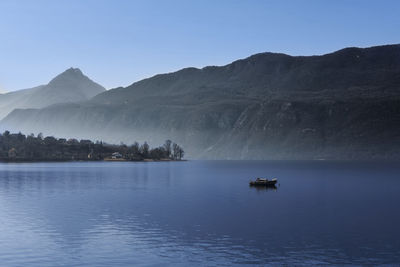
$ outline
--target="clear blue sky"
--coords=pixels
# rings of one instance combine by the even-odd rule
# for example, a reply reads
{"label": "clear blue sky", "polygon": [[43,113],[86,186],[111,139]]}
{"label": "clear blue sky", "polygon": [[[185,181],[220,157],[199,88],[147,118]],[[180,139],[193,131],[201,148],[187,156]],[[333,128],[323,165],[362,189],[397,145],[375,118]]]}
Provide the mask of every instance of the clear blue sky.
{"label": "clear blue sky", "polygon": [[159,1],[145,0],[141,1],[125,0],[0,0],[0,88],[8,91],[25,88],[47,83],[54,76],[72,66],[81,68],[84,73],[107,88],[126,86],[135,81],[160,73],[171,72],[187,66],[202,67],[208,65],[223,65],[237,59],[246,57],[255,53],[268,51],[299,55],[324,54],[347,46],[358,46],[363,47],[400,42],[400,1],[394,0],[330,0],[265,1],[249,0],[177,0]]}

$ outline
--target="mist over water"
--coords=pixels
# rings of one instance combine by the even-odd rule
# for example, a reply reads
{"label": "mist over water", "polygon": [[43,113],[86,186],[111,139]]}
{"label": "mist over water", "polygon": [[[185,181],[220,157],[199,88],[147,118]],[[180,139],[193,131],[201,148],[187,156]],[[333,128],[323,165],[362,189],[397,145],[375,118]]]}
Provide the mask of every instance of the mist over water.
{"label": "mist over water", "polygon": [[194,68],[185,68],[175,72],[157,75],[134,83],[126,87],[120,87],[107,91],[77,69],[71,68],[58,75],[45,85],[0,96],[0,129],[16,132],[51,135],[61,138],[72,138],[98,140],[118,144],[122,142],[129,144],[146,141],[154,145],[158,145],[169,139],[184,146],[188,158],[203,159],[218,159],[301,160],[310,159],[385,160],[400,159],[399,144],[392,141],[399,137],[399,100],[398,79],[400,72],[400,44],[363,48],[345,48],[326,55],[297,57],[269,52],[256,54],[223,66],[211,66],[200,69]]}
{"label": "mist over water", "polygon": [[400,1],[278,1],[181,1],[80,1],[60,0],[24,1],[0,0],[0,208],[0,267],[141,266],[400,266],[400,38]]}
{"label": "mist over water", "polygon": [[[376,162],[272,161],[190,161],[186,162],[142,163],[113,163],[95,162],[15,164],[0,164],[0,262],[7,266],[18,266],[27,264],[34,266],[76,266],[163,265],[205,265],[283,264],[294,265],[325,264],[392,264],[400,261],[399,223],[400,219],[397,206],[400,200],[399,168],[396,164]],[[248,187],[248,181],[259,176],[277,177],[280,184],[275,191]]]}

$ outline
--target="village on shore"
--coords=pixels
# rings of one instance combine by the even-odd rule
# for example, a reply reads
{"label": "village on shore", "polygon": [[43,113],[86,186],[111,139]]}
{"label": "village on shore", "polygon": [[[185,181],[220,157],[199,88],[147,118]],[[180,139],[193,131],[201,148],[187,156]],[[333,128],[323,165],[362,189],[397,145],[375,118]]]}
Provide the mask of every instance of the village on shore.
{"label": "village on shore", "polygon": [[81,140],[74,139],[56,138],[52,136],[43,137],[42,134],[35,135],[31,134],[27,136],[21,133],[12,133],[5,131],[0,137],[0,161],[5,162],[27,162],[50,161],[150,161],[175,161],[182,160],[184,156],[184,151],[178,144],[174,143],[170,140],[166,140],[164,144],[158,147],[151,148],[147,142],[140,144],[136,142],[129,146],[121,143],[120,145],[108,144],[101,141]]}

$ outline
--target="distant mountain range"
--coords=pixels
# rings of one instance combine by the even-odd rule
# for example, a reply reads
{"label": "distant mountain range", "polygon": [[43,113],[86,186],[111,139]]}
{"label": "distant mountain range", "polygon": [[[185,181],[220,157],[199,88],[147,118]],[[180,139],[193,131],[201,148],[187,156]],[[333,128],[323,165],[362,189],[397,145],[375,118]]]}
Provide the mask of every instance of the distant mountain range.
{"label": "distant mountain range", "polygon": [[8,114],[15,109],[34,108],[41,108],[59,103],[73,103],[85,101],[100,93],[105,91],[105,88],[91,80],[78,69],[70,68],[53,79],[46,85],[43,85],[28,89],[20,90],[3,94],[0,94],[0,118],[4,118]]}
{"label": "distant mountain range", "polygon": [[1,127],[17,131],[49,134],[57,136],[97,139],[112,142],[148,141],[156,146],[168,138],[182,144],[189,158],[228,159],[400,159],[400,44],[367,48],[347,48],[327,55],[294,57],[285,54],[267,53],[257,54],[221,67],[188,68],[172,73],[158,75],[135,83],[127,87],[122,87],[106,91],[100,86],[90,94],[69,99],[61,95],[72,88],[62,87],[59,91],[48,89],[43,96],[51,95],[52,106],[19,106],[1,121]]}

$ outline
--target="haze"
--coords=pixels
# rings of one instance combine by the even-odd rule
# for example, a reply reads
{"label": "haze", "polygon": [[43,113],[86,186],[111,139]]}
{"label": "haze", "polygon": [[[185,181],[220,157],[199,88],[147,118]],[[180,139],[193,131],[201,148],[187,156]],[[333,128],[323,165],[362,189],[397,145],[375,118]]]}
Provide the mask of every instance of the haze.
{"label": "haze", "polygon": [[51,1],[47,0],[27,1],[2,0],[0,4],[0,90],[11,91],[48,83],[55,76],[70,67],[79,67],[90,77],[108,89],[115,87],[129,85],[135,81],[160,73],[171,72],[187,66],[202,67],[208,65],[223,65],[259,52],[271,51],[297,55],[322,54],[351,46],[363,47],[400,42],[398,31],[400,27],[400,2],[396,1],[271,1],[168,1],[79,1]]}

